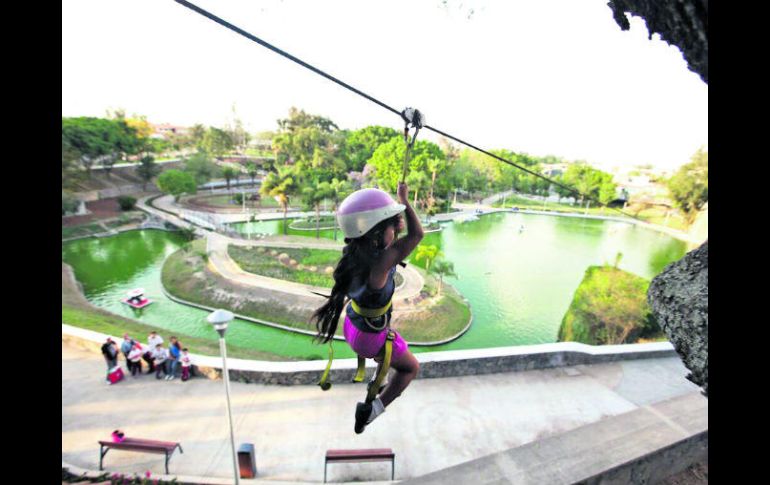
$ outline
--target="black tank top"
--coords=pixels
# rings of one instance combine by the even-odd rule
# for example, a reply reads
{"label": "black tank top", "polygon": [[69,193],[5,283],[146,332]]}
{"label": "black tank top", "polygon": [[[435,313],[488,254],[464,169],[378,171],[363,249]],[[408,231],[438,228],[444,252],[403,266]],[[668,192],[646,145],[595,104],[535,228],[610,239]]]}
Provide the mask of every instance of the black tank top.
{"label": "black tank top", "polygon": [[[348,296],[356,302],[360,307],[374,309],[383,307],[390,301],[394,293],[395,287],[394,276],[396,269],[396,265],[389,270],[385,285],[380,289],[371,289],[366,281],[357,276],[353,281],[348,291]],[[364,332],[377,333],[380,331],[370,327],[362,316],[358,315],[353,309],[349,302],[345,312],[355,327]],[[375,327],[383,327],[385,323],[385,319],[390,320],[392,312],[392,305],[384,316],[368,320]]]}

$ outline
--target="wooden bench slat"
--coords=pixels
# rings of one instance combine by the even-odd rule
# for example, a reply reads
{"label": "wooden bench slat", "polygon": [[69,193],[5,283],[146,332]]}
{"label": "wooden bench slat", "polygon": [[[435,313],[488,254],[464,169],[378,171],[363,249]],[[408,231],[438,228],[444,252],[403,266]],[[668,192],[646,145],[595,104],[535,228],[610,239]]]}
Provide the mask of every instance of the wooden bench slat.
{"label": "wooden bench slat", "polygon": [[167,451],[171,451],[179,445],[179,443],[171,442],[126,438],[123,442],[105,441],[99,441],[100,445],[111,448],[129,450],[129,449],[140,450],[144,450],[150,452],[156,451],[165,453]]}
{"label": "wooden bench slat", "polygon": [[362,449],[358,450],[327,450],[326,458],[353,457],[390,457],[394,456],[392,449]]}
{"label": "wooden bench slat", "polygon": [[360,462],[387,461],[391,461],[391,481],[394,477],[395,455],[392,449],[333,449],[326,452],[324,472],[324,483],[326,482],[327,476],[327,472],[326,468],[329,463],[351,463]]}
{"label": "wooden bench slat", "polygon": [[181,444],[177,442],[172,442],[134,438],[124,438],[124,440],[119,442],[113,441],[99,440],[100,448],[100,458],[99,469],[103,470],[103,460],[108,451],[112,449],[159,454],[165,455],[165,464],[166,474],[168,474],[168,466],[169,460],[178,447],[182,454]]}

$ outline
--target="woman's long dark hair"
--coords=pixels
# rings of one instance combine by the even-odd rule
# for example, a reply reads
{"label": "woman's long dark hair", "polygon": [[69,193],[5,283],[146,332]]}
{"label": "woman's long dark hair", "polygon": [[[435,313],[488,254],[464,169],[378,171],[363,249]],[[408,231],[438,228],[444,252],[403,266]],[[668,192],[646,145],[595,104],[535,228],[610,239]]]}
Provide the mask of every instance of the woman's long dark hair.
{"label": "woman's long dark hair", "polygon": [[325,303],[315,311],[311,317],[311,322],[315,321],[317,332],[316,340],[325,343],[332,339],[336,331],[349,287],[356,277],[367,282],[373,264],[379,257],[381,252],[384,248],[384,232],[390,226],[394,226],[395,237],[398,236],[400,214],[391,218],[381,221],[363,236],[356,238],[345,238],[346,245],[342,251],[342,255],[333,273],[334,285]]}

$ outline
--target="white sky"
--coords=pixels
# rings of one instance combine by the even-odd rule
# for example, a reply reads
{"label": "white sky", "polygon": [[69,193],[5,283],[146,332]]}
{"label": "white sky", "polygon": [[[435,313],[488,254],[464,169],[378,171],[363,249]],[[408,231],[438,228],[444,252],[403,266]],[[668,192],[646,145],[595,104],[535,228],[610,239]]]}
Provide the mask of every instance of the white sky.
{"label": "white sky", "polygon": [[[569,159],[583,159],[606,168],[649,163],[667,170],[683,164],[708,138],[708,87],[689,69],[679,50],[654,36],[650,42],[643,20],[631,17],[631,31],[620,31],[605,0],[492,0],[439,1],[229,1],[199,0],[194,3],[394,107],[414,106],[425,112],[429,124],[484,148],[505,148],[537,155],[553,154]],[[403,129],[399,117],[170,0],[68,0],[62,3],[62,116],[104,116],[107,108],[122,108],[157,123],[223,125],[232,117],[232,105],[250,131],[276,130],[276,119],[286,117],[291,106],[331,118],[342,128],[354,129],[374,124]],[[437,140],[431,132],[422,131],[419,138]]]}

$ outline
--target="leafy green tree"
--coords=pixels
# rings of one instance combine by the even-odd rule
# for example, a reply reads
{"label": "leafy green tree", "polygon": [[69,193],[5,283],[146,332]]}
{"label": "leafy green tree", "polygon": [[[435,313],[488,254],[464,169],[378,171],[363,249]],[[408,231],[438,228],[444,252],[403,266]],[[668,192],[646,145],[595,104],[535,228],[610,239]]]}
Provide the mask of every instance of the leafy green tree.
{"label": "leafy green tree", "polygon": [[430,271],[431,264],[433,260],[443,255],[443,253],[439,250],[438,246],[432,245],[421,245],[417,247],[417,251],[415,255],[415,261],[420,261],[424,259],[426,263],[425,270]]}
{"label": "leafy green tree", "polygon": [[74,189],[79,181],[83,178],[83,173],[80,167],[80,153],[71,146],[66,138],[62,135],[62,189]]}
{"label": "leafy green tree", "polygon": [[701,147],[692,157],[690,162],[682,166],[671,178],[667,184],[670,193],[675,205],[684,213],[688,223],[692,222],[697,214],[708,201],[708,152]]}
{"label": "leafy green tree", "polygon": [[288,207],[291,198],[299,189],[298,177],[296,173],[296,168],[291,166],[278,166],[277,171],[268,173],[262,183],[260,190],[260,194],[264,196],[271,196],[282,206],[284,216],[283,221],[284,235],[288,234],[286,222]]}
{"label": "leafy green tree", "polygon": [[321,181],[329,181],[334,177],[340,178],[347,172],[347,163],[344,150],[345,144],[345,134],[338,130],[337,126],[330,120],[321,116],[311,115],[291,107],[289,118],[277,121],[281,130],[272,140],[274,150],[276,154],[276,165],[288,164],[298,166],[298,171],[306,180]]}
{"label": "leafy green tree", "polygon": [[457,276],[454,270],[454,265],[450,262],[443,259],[436,259],[433,264],[431,272],[438,275],[439,277],[438,295],[440,296],[443,282],[443,277]]}
{"label": "leafy green tree", "polygon": [[234,143],[230,133],[224,130],[214,127],[210,127],[205,133],[201,141],[201,148],[208,154],[218,158],[222,156],[225,153],[233,149]]}
{"label": "leafy green tree", "polygon": [[162,172],[158,177],[156,182],[159,189],[162,193],[173,195],[176,201],[183,193],[192,194],[196,193],[197,185],[195,179],[192,174],[180,170],[173,169]]}
{"label": "leafy green tree", "polygon": [[364,166],[379,146],[387,142],[392,138],[400,136],[398,131],[392,128],[372,125],[362,129],[353,131],[348,134],[346,141],[348,156],[350,160],[349,170],[358,171],[362,171]]}
{"label": "leafy green tree", "polygon": [[184,170],[193,175],[198,185],[201,185],[220,175],[220,168],[212,161],[209,158],[205,152],[198,152],[185,160],[184,165]]}
{"label": "leafy green tree", "polygon": [[154,161],[154,157],[148,155],[141,158],[139,166],[135,169],[137,173],[143,182],[143,191],[146,191],[146,186],[154,177],[160,173],[161,169]]}
{"label": "leafy green tree", "polygon": [[190,140],[193,146],[194,146],[200,150],[203,150],[203,139],[206,133],[206,128],[201,124],[195,124],[190,128],[189,133]]}
{"label": "leafy green tree", "polygon": [[591,167],[586,162],[577,162],[570,165],[566,171],[563,178],[564,182],[569,186],[574,188],[581,193],[580,202],[582,204],[585,198],[599,199],[599,201],[606,204],[615,198],[615,185],[612,181],[612,176],[609,174]]}
{"label": "leafy green tree", "polygon": [[[575,193],[572,191],[559,185],[554,185],[554,189],[558,195],[559,199],[559,202],[561,202],[561,199],[564,198],[576,197]],[[556,178],[556,181],[563,185],[569,187],[568,183],[564,178],[563,174]]]}
{"label": "leafy green tree", "polygon": [[135,153],[139,144],[136,131],[121,120],[112,120],[89,117],[80,117],[76,118],[62,118],[62,140],[63,148],[67,150],[69,156],[76,154],[77,158],[85,169],[90,179],[92,166],[96,163],[103,164],[107,170],[108,177],[112,166],[121,155],[127,153]]}
{"label": "leafy green tree", "polygon": [[[376,149],[369,162],[376,169],[375,179],[380,187],[384,190],[392,193],[396,191],[398,183],[402,178],[405,152],[406,148],[403,138],[397,137],[391,139],[386,143],[381,145]],[[445,161],[445,157],[439,146],[429,141],[419,140],[414,144],[409,163],[409,174],[416,173],[423,173],[426,183],[425,188],[429,187],[431,175],[428,165],[428,160],[436,160]]]}
{"label": "leafy green tree", "polygon": [[604,177],[599,188],[598,198],[601,203],[606,206],[611,202],[617,198],[617,188],[616,184],[611,181],[611,176],[608,177]]}

